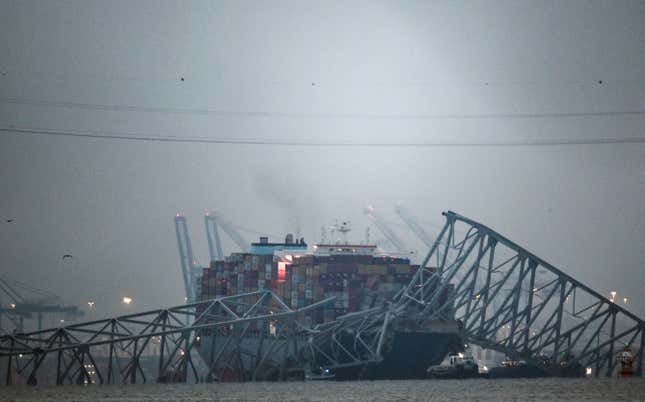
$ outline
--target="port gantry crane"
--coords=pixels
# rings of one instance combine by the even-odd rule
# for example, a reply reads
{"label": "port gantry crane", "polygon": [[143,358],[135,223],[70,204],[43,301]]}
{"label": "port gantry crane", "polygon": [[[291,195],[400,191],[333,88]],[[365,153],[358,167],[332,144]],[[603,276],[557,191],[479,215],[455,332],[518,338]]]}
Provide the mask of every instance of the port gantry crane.
{"label": "port gantry crane", "polygon": [[201,273],[201,267],[198,265],[194,255],[187,224],[187,219],[179,213],[177,213],[174,220],[181,268],[187,302],[191,303],[196,300],[197,293],[197,287],[200,283],[198,278]]}
{"label": "port gantry crane", "polygon": [[[177,212],[175,219],[175,230],[176,234],[182,274],[187,302],[195,302],[201,284],[199,280],[201,276],[203,268],[199,265],[194,254],[189,234],[186,217]],[[250,248],[250,244],[239,232],[236,226],[229,221],[223,218],[218,214],[207,211],[204,217],[204,221],[207,237],[210,261],[223,260],[224,256],[219,229],[221,228],[239,248],[241,252],[248,252]]]}
{"label": "port gantry crane", "polygon": [[219,234],[219,228],[221,228],[239,248],[241,252],[248,252],[251,244],[239,233],[231,222],[224,219],[216,213],[206,211],[204,219],[211,261],[222,260],[224,256],[222,249],[221,240]]}
{"label": "port gantry crane", "polygon": [[[42,329],[44,314],[62,313],[69,317],[74,318],[81,317],[85,314],[78,307],[74,306],[63,305],[59,303],[60,298],[52,293],[39,289],[19,281],[13,280],[4,276],[0,276],[0,333],[5,332],[9,332],[8,328],[3,329],[2,318],[6,317],[16,331],[20,332],[24,331],[24,320],[36,317],[38,330]],[[24,292],[32,295],[31,297],[25,296]]]}

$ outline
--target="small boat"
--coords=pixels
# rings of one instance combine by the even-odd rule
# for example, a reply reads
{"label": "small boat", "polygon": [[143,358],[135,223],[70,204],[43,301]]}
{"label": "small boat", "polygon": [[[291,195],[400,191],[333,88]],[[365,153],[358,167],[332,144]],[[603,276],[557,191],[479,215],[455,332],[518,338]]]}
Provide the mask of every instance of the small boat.
{"label": "small boat", "polygon": [[330,369],[320,367],[318,371],[316,372],[308,372],[304,378],[308,381],[320,381],[331,380],[335,379],[335,375],[332,373]]}
{"label": "small boat", "polygon": [[447,359],[448,360],[441,363],[443,364],[430,366],[427,370],[428,377],[440,379],[450,379],[473,378],[480,377],[479,368],[470,354],[460,353],[454,354],[450,354]]}
{"label": "small boat", "polygon": [[618,373],[618,378],[631,378],[634,374],[634,370],[633,366],[634,358],[630,346],[625,346],[622,352],[617,355],[617,360],[620,364],[620,369]]}
{"label": "small boat", "polygon": [[499,366],[491,368],[489,372],[489,378],[528,378],[545,377],[550,376],[548,372],[542,368],[536,365],[530,364],[523,360],[514,360],[508,358],[501,362]]}

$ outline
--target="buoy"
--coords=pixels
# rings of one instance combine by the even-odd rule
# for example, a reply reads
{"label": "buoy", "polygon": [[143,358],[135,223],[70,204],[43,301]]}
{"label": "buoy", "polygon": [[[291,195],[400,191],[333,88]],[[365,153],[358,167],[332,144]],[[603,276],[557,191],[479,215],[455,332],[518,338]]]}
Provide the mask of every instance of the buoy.
{"label": "buoy", "polygon": [[633,376],[633,355],[631,349],[626,345],[622,352],[616,357],[620,364],[620,370],[618,374],[620,378],[628,378]]}

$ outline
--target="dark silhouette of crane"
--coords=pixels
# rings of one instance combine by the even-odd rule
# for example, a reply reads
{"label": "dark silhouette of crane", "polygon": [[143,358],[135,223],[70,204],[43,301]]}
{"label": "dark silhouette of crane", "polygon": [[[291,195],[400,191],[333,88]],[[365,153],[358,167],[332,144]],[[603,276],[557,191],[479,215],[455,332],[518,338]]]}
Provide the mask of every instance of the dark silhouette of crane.
{"label": "dark silhouette of crane", "polygon": [[[186,301],[191,302],[196,301],[196,289],[203,268],[198,264],[193,253],[192,244],[189,235],[186,217],[178,213],[175,217],[175,228],[186,297]],[[231,239],[238,246],[242,252],[248,252],[251,244],[239,233],[238,228],[229,221],[214,213],[206,212],[204,219],[211,261],[218,260],[222,260],[224,257],[219,231],[220,227]]]}
{"label": "dark silhouette of crane", "polygon": [[20,332],[24,332],[24,320],[35,318],[37,319],[38,330],[42,329],[44,314],[63,313],[68,317],[73,318],[81,317],[85,314],[77,306],[63,305],[58,296],[50,292],[39,289],[22,282],[11,279],[4,276],[0,276],[0,332],[3,332],[2,319],[5,318],[15,326],[15,331]]}

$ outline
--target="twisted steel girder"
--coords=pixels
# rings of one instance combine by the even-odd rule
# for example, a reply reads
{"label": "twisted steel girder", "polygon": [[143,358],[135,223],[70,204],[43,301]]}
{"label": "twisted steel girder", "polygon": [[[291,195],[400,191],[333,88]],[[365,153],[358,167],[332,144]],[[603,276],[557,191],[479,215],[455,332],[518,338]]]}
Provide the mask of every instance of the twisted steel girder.
{"label": "twisted steel girder", "polygon": [[[609,377],[616,372],[618,347],[623,346],[635,349],[636,375],[642,375],[645,324],[642,319],[503,236],[482,224],[450,211],[445,213],[446,223],[410,284],[397,296],[396,303],[401,310],[412,306],[429,319],[454,316],[463,322],[464,337],[470,342],[540,366],[555,375],[579,375],[585,367],[590,367],[596,376],[603,373]],[[448,292],[449,296],[445,303],[438,304],[440,296]]]}
{"label": "twisted steel girder", "polygon": [[[258,291],[195,303],[29,333],[16,333],[0,337],[0,370],[4,370],[5,384],[10,386],[18,376],[28,384],[49,383],[61,384],[68,383],[127,383],[148,382],[151,374],[159,382],[214,381],[224,379],[243,380],[262,377],[262,370],[278,367],[278,376],[284,377],[288,359],[293,359],[293,350],[298,350],[298,343],[307,338],[307,327],[300,322],[303,314],[333,301],[333,297],[293,311],[271,291]],[[208,347],[211,355],[204,359],[197,352],[198,347]],[[241,339],[256,339],[252,344],[242,344]],[[294,348],[288,353],[276,353],[282,350],[288,350],[290,345]],[[268,331],[269,327],[276,327],[275,332]],[[212,345],[203,345],[207,338]],[[216,337],[221,344],[215,344]]]}

